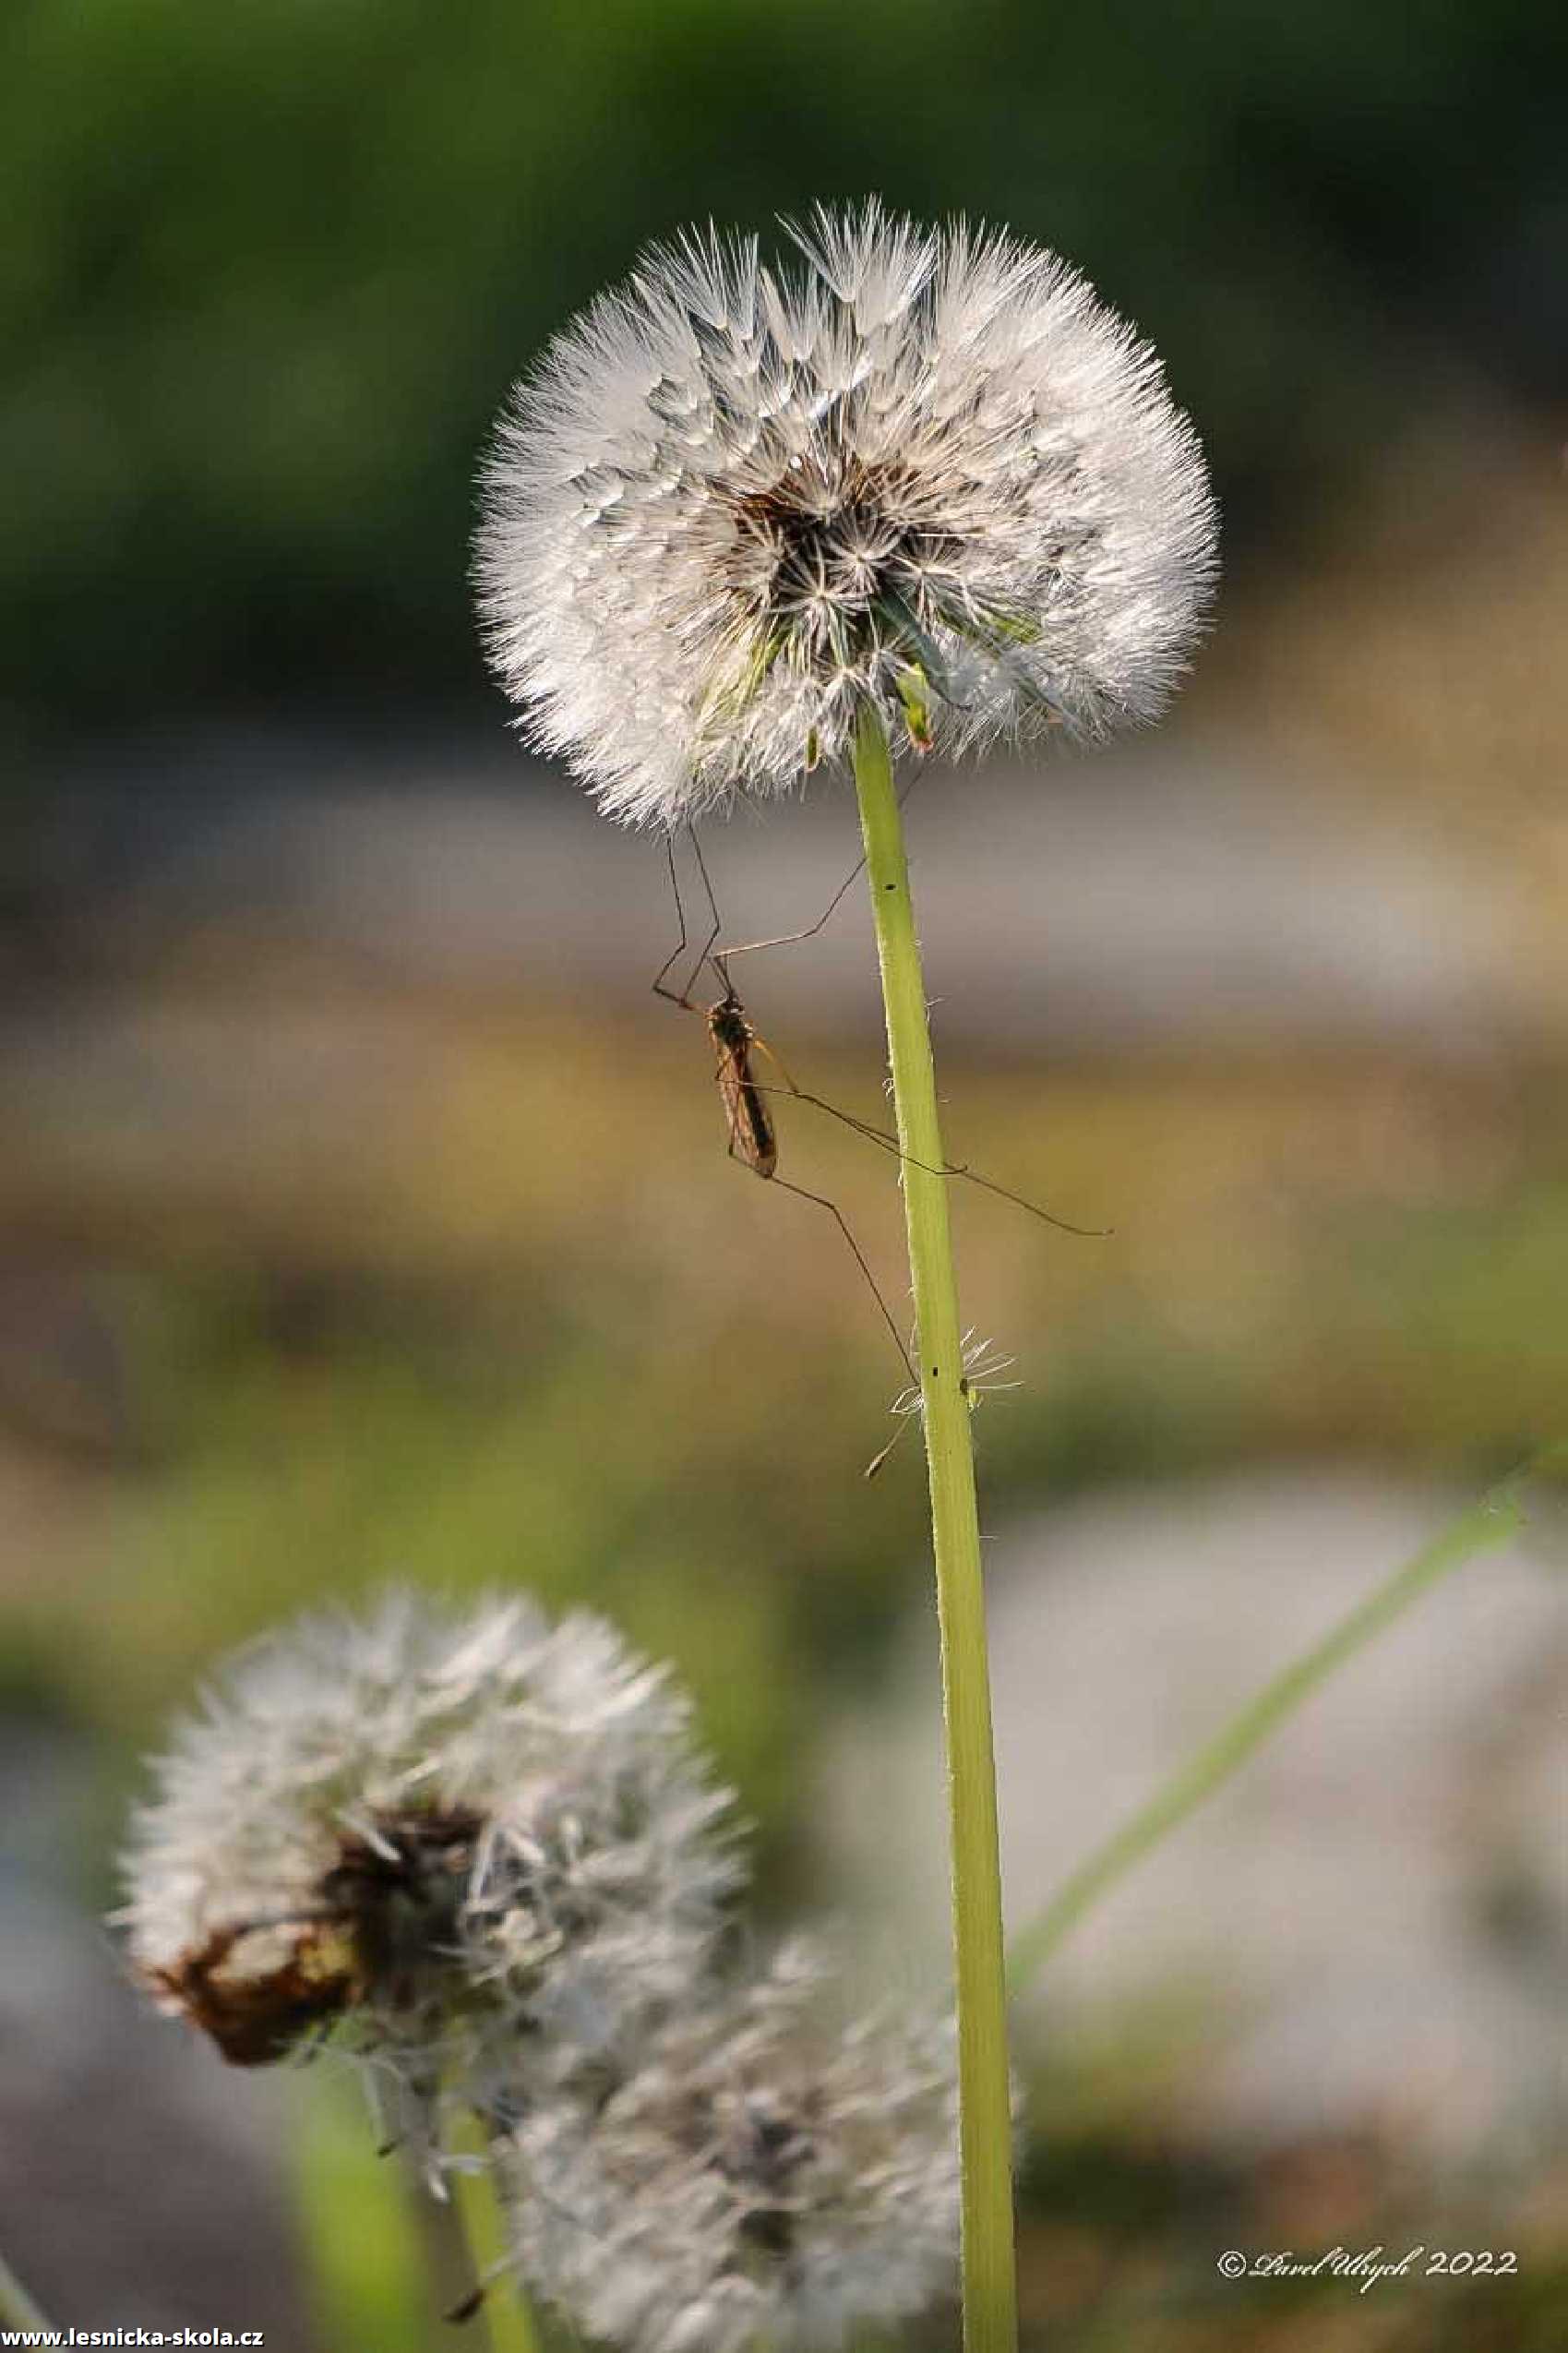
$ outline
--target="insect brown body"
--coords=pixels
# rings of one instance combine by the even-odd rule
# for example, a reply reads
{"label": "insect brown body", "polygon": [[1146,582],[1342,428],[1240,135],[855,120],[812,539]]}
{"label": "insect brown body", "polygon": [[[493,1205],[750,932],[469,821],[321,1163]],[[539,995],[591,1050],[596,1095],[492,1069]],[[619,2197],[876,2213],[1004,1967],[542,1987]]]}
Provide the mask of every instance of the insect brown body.
{"label": "insect brown body", "polygon": [[718,1062],[717,1079],[729,1129],[731,1153],[764,1180],[774,1177],[778,1158],[776,1135],[772,1117],[751,1066],[751,1052],[758,1037],[733,989],[706,1011],[706,1022]]}

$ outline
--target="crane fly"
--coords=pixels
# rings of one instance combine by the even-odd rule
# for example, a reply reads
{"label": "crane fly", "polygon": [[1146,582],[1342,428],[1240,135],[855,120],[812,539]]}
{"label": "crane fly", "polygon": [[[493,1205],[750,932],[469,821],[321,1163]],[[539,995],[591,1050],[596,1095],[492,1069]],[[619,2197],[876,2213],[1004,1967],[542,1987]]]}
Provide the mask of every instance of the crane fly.
{"label": "crane fly", "polygon": [[752,1068],[752,1050],[761,1044],[735,990],[730,987],[722,1000],[708,1008],[705,1018],[717,1059],[717,1080],[728,1126],[731,1152],[760,1178],[771,1181],[776,1174],[778,1153],[775,1127]]}
{"label": "crane fly", "polygon": [[[664,985],[690,945],[671,840],[666,840],[665,855],[681,931],[680,940],[652,982],[654,993],[705,1018],[719,1062],[718,1078],[730,1128],[730,1152],[763,1176],[773,1177],[777,1160],[776,1131],[763,1097],[781,1094],[823,1112],[900,1160],[941,1177],[960,1177],[1008,1201],[1053,1229],[1081,1238],[1107,1239],[1114,1229],[1083,1227],[1065,1219],[962,1162],[928,1163],[906,1152],[896,1135],[799,1086],[749,1020],[729,970],[732,958],[814,938],[824,927],[865,866],[864,857],[844,879],[820,917],[803,930],[724,947],[715,945],[722,926],[706,863],[693,826],[687,827],[712,917],[711,927],[679,991]],[[723,989],[723,997],[704,1008],[690,994],[705,964],[712,968]],[[756,1078],[752,1053],[762,1053],[778,1072],[782,1086],[770,1086]]]}
{"label": "crane fly", "polygon": [[[835,1203],[778,1175],[778,1136],[766,1097],[780,1090],[765,1086],[757,1078],[753,1057],[768,1053],[787,1081],[787,1075],[752,1025],[722,956],[713,953],[721,924],[704,859],[694,833],[691,837],[712,917],[712,926],[678,991],[664,985],[668,975],[688,951],[689,943],[672,844],[666,841],[666,855],[682,937],[651,985],[655,993],[704,1019],[716,1059],[716,1079],[726,1119],[729,1154],[759,1177],[826,1210],[835,1220],[874,1298],[910,1382],[918,1382],[913,1361],[857,1241]],[[691,994],[705,964],[712,966],[723,987],[723,996],[704,1007]],[[791,1081],[782,1091],[798,1095]]]}
{"label": "crane fly", "polygon": [[[964,1177],[1061,1231],[1097,1238],[1109,1230],[1074,1226],[964,1164],[947,1161],[934,1167],[905,1152],[897,1136],[799,1086],[751,1022],[729,969],[731,957],[809,939],[821,930],[861,871],[864,858],[851,870],[816,922],[800,931],[721,949],[716,944],[723,926],[705,859],[694,828],[687,828],[708,905],[711,925],[679,987],[667,986],[669,976],[692,949],[671,839],[665,841],[666,858],[681,937],[651,984],[655,993],[704,1020],[716,1060],[716,1079],[725,1116],[729,1154],[761,1178],[823,1208],[834,1219],[890,1332],[915,1395],[920,1387],[911,1356],[856,1237],[834,1202],[778,1175],[779,1146],[770,1098],[781,1095],[822,1111],[893,1157],[938,1175]],[[713,1002],[703,1004],[692,994],[705,966],[716,975],[722,992]],[[768,1084],[758,1074],[758,1057],[765,1057],[782,1083]]]}

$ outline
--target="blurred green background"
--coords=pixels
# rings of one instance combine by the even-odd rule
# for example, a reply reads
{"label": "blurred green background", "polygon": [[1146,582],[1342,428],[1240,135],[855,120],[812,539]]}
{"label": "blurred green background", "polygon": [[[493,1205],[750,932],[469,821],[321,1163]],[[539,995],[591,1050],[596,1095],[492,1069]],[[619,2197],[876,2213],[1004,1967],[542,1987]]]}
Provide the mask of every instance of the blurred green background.
{"label": "blurred green background", "polygon": [[474,449],[506,381],[553,327],[652,239],[699,217],[765,228],[773,213],[874,189],[917,214],[983,213],[1068,251],[1155,339],[1203,426],[1230,510],[1232,555],[1310,524],[1366,476],[1378,440],[1447,408],[1560,398],[1568,322],[1562,275],[1564,25],[1539,0],[1270,8],[1238,0],[1070,11],[910,0],[839,5],[539,7],[490,0],[447,10],[403,0],[18,0],[0,36],[7,522],[0,594],[6,684],[20,720],[68,730],[288,694],[313,703],[478,696],[461,566]]}
{"label": "blurred green background", "polygon": [[[474,647],[465,581],[474,455],[508,383],[558,323],[649,241],[699,217],[760,229],[825,195],[982,214],[1064,250],[1158,343],[1208,446],[1227,512],[1227,583],[1215,638],[1170,727],[1132,751],[923,782],[910,814],[957,1156],[1112,1237],[1073,1243],[974,1193],[956,1203],[968,1312],[1019,1363],[977,1425],[991,1526],[1103,1496],[1155,1513],[1203,1615],[1203,1500],[1259,1465],[1392,1483],[1442,1511],[1568,1421],[1568,992],[1563,615],[1568,606],[1568,18],[1542,0],[1286,8],[886,5],[435,7],[410,0],[21,0],[0,25],[0,743],[9,755],[0,844],[0,1053],[11,1113],[0,1171],[0,1893],[13,1956],[0,2006],[0,2206],[7,2251],[63,2321],[229,2320],[299,2347],[444,2342],[372,2261],[324,2291],[280,2186],[281,2102],[138,2016],[95,1928],[139,1756],[215,1652],[297,1605],[406,1575],[458,1591],[508,1579],[600,1605],[682,1668],[758,1831],[760,1903],[772,1918],[856,1899],[824,1861],[822,1754],[898,1681],[928,1606],[916,1447],[866,1485],[898,1370],[836,1234],[724,1162],[702,1032],[646,993],[674,930],[661,850],[615,834],[513,748]],[[1525,2131],[1505,2094],[1443,2154],[1375,2102],[1311,2126],[1282,2110],[1268,2153],[1187,2117],[1162,2087],[1191,2034],[1167,2020],[1054,2048],[1027,2177],[1026,2303],[1039,2345],[1368,2353],[1558,2346],[1568,2335],[1562,2086]],[[759,961],[747,997],[804,1086],[874,1117],[880,1077],[869,943],[853,896],[820,942]],[[1436,2212],[1527,2246],[1529,2278],[1419,2296],[1224,2289],[1211,2267],[1221,2246],[1430,2239]],[[709,830],[729,929],[749,938],[809,921],[855,858],[845,796],[820,778],[809,802]],[[896,1299],[897,1202],[885,1159],[801,1110],[786,1132],[791,1172],[838,1200]],[[1560,1987],[1568,1917],[1549,1809],[1486,1965]],[[1514,2075],[1554,2081],[1545,2026],[1513,2024]],[[1562,1795],[1561,1710],[1545,1705],[1532,1766]],[[1052,1609],[1051,1543],[1011,1590]],[[1477,1884],[1502,1867],[1492,1832],[1468,1824]]]}

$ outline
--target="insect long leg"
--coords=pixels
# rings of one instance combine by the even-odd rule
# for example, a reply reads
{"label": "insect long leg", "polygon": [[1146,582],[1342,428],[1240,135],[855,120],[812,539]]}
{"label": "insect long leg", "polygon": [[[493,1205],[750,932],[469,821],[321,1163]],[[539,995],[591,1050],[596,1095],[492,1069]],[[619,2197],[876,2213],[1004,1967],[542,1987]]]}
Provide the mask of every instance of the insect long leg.
{"label": "insect long leg", "polygon": [[893,1134],[878,1128],[806,1091],[793,1087],[788,1090],[796,1098],[832,1116],[899,1160],[941,1177],[960,1177],[1009,1202],[1059,1231],[1079,1238],[1106,1239],[1112,1237],[1115,1228],[1087,1228],[1065,1219],[979,1172],[967,1163],[927,1164],[906,1151]]}
{"label": "insect long leg", "polygon": [[866,858],[864,854],[837,889],[820,917],[812,925],[795,932],[725,946],[713,952],[715,962],[723,971],[727,959],[786,944],[802,942],[816,936],[822,930],[865,868]]}
{"label": "insect long leg", "polygon": [[754,1035],[738,1010],[732,1016],[729,999],[710,1015],[712,1025],[737,1024],[720,1038],[722,1058],[717,1075],[729,1129],[727,1153],[760,1177],[827,1209],[836,1221],[883,1318],[911,1380],[916,1378],[910,1357],[868,1262],[844,1218],[832,1201],[777,1176],[777,1145],[772,1124],[752,1074],[749,1059]]}
{"label": "insect long leg", "polygon": [[751,1043],[756,1050],[766,1055],[779,1072],[784,1085],[772,1088],[753,1080],[754,1090],[760,1095],[784,1094],[826,1113],[903,1162],[943,1177],[959,1176],[1015,1205],[1053,1228],[1080,1238],[1108,1238],[1115,1229],[1089,1229],[1068,1221],[975,1170],[967,1164],[946,1162],[940,1165],[926,1163],[904,1150],[896,1136],[797,1086],[773,1049],[760,1037],[753,1034]]}
{"label": "insect long leg", "polygon": [[834,1219],[859,1267],[894,1344],[911,1384],[917,1388],[920,1380],[913,1360],[867,1260],[849,1226],[835,1203],[775,1174],[768,1181],[782,1189],[826,1209]]}
{"label": "insect long leg", "polygon": [[[864,853],[837,889],[820,916],[810,925],[797,931],[742,943],[729,944],[712,950],[712,959],[728,987],[727,959],[783,945],[802,942],[817,936],[825,927],[864,870],[866,859]],[[903,808],[919,779],[917,774],[908,780],[897,796],[899,807]]]}
{"label": "insect long leg", "polygon": [[[712,923],[693,961],[678,993],[664,985],[668,973],[682,960],[689,946],[686,911],[678,882],[673,836],[666,835],[664,847],[669,878],[680,928],[680,939],[650,984],[653,992],[688,1011],[700,1012],[705,1010],[695,1003],[690,994],[704,964],[709,960],[722,925],[707,868],[694,827],[689,824],[687,828],[706,894]],[[720,974],[727,989],[727,975]]]}

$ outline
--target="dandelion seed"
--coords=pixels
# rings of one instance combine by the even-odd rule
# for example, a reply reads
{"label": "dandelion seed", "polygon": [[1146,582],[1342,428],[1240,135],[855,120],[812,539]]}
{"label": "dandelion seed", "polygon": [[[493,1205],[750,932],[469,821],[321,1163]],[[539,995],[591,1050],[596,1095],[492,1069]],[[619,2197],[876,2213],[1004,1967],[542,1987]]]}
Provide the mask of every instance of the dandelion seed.
{"label": "dandelion seed", "polygon": [[723,1902],[741,1875],[728,1801],[690,1741],[688,1706],[661,1669],[636,1659],[604,1621],[580,1613],[553,1625],[530,1600],[492,1598],[460,1615],[403,1591],[385,1598],[368,1619],[310,1616],[235,1655],[154,1767],[158,1795],[137,1813],[125,1865],[129,1960],[163,2009],[187,2016],[240,2065],[277,2059],[311,2030],[346,2020],[377,2071],[427,2101],[441,2072],[461,2058],[475,2099],[487,2051],[524,2058],[553,2077],[630,2042],[704,1963]]}
{"label": "dandelion seed", "polygon": [[[1017,1358],[999,1353],[993,1339],[979,1337],[972,1327],[963,1334],[961,1387],[972,1411],[978,1410],[986,1396],[1022,1387],[1021,1381],[1001,1379],[999,1375],[1014,1368]],[[916,1387],[906,1388],[894,1399],[889,1411],[902,1418],[919,1418],[925,1408],[921,1390]]]}
{"label": "dandelion seed", "polygon": [[772,793],[849,749],[858,707],[868,702],[917,749],[953,751],[1052,726],[1089,738],[1156,715],[1182,674],[1214,585],[1216,518],[1197,435],[1170,401],[1157,358],[1062,259],[1006,234],[963,225],[928,232],[872,203],[790,229],[801,263],[793,275],[762,266],[755,241],[700,232],[647,254],[628,281],[579,315],[515,391],[485,462],[475,566],[492,663],[542,749],[565,756],[614,817],[674,824],[746,788]]}
{"label": "dandelion seed", "polygon": [[[999,1353],[992,1339],[979,1337],[972,1327],[963,1334],[961,1387],[972,1412],[977,1411],[987,1396],[1022,1387],[1021,1381],[1001,1379],[999,1375],[1015,1366],[1016,1358]],[[918,1385],[903,1389],[893,1399],[889,1411],[901,1422],[900,1427],[867,1467],[863,1475],[868,1480],[877,1476],[912,1423],[923,1417],[924,1399]]]}
{"label": "dandelion seed", "polygon": [[758,1985],[698,2010],[661,2032],[638,2071],[596,2110],[570,2101],[533,2107],[497,2151],[516,2261],[528,2284],[590,2338],[614,2344],[620,2353],[736,2353],[762,2343],[781,2353],[838,2347],[852,2329],[907,2320],[955,2284],[960,2201],[954,2047],[951,2027],[888,2019],[841,2028],[823,2015],[821,1967],[799,1947],[789,1949]]}

